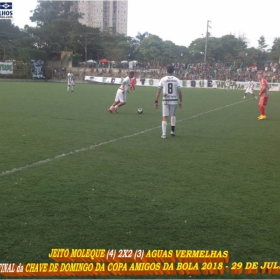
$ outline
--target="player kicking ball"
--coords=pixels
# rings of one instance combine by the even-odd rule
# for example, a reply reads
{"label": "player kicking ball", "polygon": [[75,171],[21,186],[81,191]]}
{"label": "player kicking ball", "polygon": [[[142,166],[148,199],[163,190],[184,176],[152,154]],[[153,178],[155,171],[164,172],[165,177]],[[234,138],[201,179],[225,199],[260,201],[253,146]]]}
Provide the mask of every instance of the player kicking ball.
{"label": "player kicking ball", "polygon": [[158,110],[158,100],[162,90],[163,91],[162,108],[162,134],[161,138],[166,139],[166,133],[168,116],[171,116],[171,130],[170,135],[175,136],[176,115],[175,115],[179,96],[179,108],[183,107],[182,106],[182,98],[181,85],[180,80],[172,75],[174,71],[174,66],[167,66],[167,73],[168,75],[162,78],[159,83],[158,88],[156,95],[154,107]]}
{"label": "player kicking ball", "polygon": [[134,72],[132,71],[131,70],[128,74],[128,75],[123,81],[123,82],[120,87],[117,91],[114,103],[112,104],[108,110],[111,113],[116,112],[114,113],[118,113],[118,108],[126,104],[126,94],[130,85],[130,79],[134,76]]}

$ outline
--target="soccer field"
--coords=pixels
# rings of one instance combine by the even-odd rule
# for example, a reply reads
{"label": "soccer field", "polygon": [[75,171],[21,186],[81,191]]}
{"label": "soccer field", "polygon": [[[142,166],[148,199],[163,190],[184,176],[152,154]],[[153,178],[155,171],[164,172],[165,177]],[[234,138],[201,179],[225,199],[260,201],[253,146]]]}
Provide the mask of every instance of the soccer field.
{"label": "soccer field", "polygon": [[[183,89],[183,108],[177,110],[176,136],[171,138],[169,123],[167,139],[161,139],[161,109],[154,109],[156,87],[137,87],[135,92],[127,94],[127,105],[119,108],[119,114],[110,114],[107,110],[114,100],[118,86],[85,84],[76,84],[74,93],[66,92],[66,83],[38,83],[2,82],[0,97],[1,118],[0,149],[0,202],[1,214],[0,263],[13,263],[50,262],[48,255],[52,248],[85,248],[124,249],[208,250],[229,251],[230,262],[258,262],[260,266],[265,262],[280,262],[280,207],[279,203],[280,191],[280,92],[272,92],[266,108],[267,120],[258,121],[259,111],[256,100],[249,95],[242,101],[244,91],[207,89]],[[222,278],[279,278],[279,275],[233,275],[229,274],[218,276]],[[140,106],[144,110],[141,115],[136,112]],[[172,278],[189,277],[172,274]]]}

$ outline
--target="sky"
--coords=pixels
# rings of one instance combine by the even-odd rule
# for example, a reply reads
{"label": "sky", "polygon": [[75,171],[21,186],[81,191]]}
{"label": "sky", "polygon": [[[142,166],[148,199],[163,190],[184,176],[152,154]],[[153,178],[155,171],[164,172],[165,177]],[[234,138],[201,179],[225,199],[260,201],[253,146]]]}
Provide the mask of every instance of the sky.
{"label": "sky", "polygon": [[[249,47],[258,47],[258,40],[260,36],[264,36],[268,47],[267,49],[271,48],[275,37],[280,37],[280,32],[278,28],[277,18],[280,10],[280,0],[271,0],[267,2],[261,2],[245,0],[236,0],[232,1],[224,0],[174,0],[170,1],[158,0],[128,0],[128,36],[134,37],[139,33],[147,32],[158,36],[164,40],[169,40],[178,45],[188,47],[194,39],[205,37],[207,26],[207,20],[211,21],[209,31],[213,37],[220,37],[230,34],[237,36],[246,36]],[[37,4],[37,0],[8,0],[13,3],[14,24],[22,28],[25,24],[32,25],[28,18],[32,15],[29,10],[34,10]]]}

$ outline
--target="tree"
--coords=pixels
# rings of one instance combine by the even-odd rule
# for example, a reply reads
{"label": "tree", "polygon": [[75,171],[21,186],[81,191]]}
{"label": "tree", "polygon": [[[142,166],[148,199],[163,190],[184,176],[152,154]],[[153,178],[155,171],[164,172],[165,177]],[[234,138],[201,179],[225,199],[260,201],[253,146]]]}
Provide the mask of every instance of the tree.
{"label": "tree", "polygon": [[192,41],[188,48],[189,52],[190,59],[188,60],[193,61],[203,61],[203,57],[205,46],[205,39],[203,38],[199,38]]}
{"label": "tree", "polygon": [[258,55],[257,64],[258,68],[264,67],[263,66],[264,63],[267,59],[267,53],[265,49],[268,45],[266,44],[264,36],[261,36],[259,40],[258,41],[259,46],[258,47]]}
{"label": "tree", "polygon": [[139,50],[141,54],[142,54],[145,61],[148,61],[155,65],[157,63],[156,62],[160,61],[163,57],[162,52],[163,54],[163,40],[159,37],[151,34],[143,40],[140,45]]}
{"label": "tree", "polygon": [[224,54],[225,52],[228,58],[229,56],[229,55],[233,57],[233,59],[238,57],[238,53],[245,50],[246,48],[246,44],[245,42],[238,39],[233,35],[225,35],[220,38],[222,46],[223,50],[224,48]]}
{"label": "tree", "polygon": [[[233,35],[226,35],[220,38],[213,37],[209,38],[207,48],[207,57],[216,60],[214,61],[224,60],[228,60],[226,61],[232,60],[232,63],[238,56],[238,54],[246,49],[246,44],[244,41],[237,38]],[[189,50],[195,58],[202,61],[205,49],[205,38],[199,38],[190,43]]]}
{"label": "tree", "polygon": [[109,60],[114,60],[118,61],[125,60],[131,60],[134,58],[132,54],[133,54],[133,47],[132,38],[126,36],[122,34],[117,34],[115,35],[110,32],[103,32],[102,35],[103,40],[102,43],[103,48],[105,57]]}
{"label": "tree", "polygon": [[257,49],[253,47],[249,48],[246,49],[246,53],[247,55],[245,57],[245,66],[249,66],[252,65],[258,61],[259,57],[259,55],[260,51]]}
{"label": "tree", "polygon": [[258,39],[258,44],[259,44],[258,48],[261,52],[265,52],[265,48],[269,45],[266,44],[264,36],[261,36],[259,40]]}
{"label": "tree", "polygon": [[137,40],[141,43],[148,35],[149,37],[149,33],[147,32],[142,33],[142,35],[139,31],[135,38],[137,39],[135,40]]}
{"label": "tree", "polygon": [[0,60],[11,59],[17,59],[19,55],[19,51],[17,51],[21,48],[32,48],[34,41],[34,39],[27,33],[25,29],[23,30],[20,29],[16,26],[12,24],[11,20],[4,20],[1,22],[0,29]]}
{"label": "tree", "polygon": [[84,26],[86,25],[79,24],[75,24],[72,29],[70,35],[70,39],[72,48],[74,53],[81,61],[85,61],[86,60],[85,55],[85,51],[87,51],[87,59],[99,60],[99,56],[104,57],[104,52],[102,44],[102,36],[100,32],[99,28],[95,28]]}
{"label": "tree", "polygon": [[177,61],[180,61],[184,63],[187,63],[191,61],[191,56],[190,52],[188,48],[184,46],[175,46],[176,50],[176,55]]}
{"label": "tree", "polygon": [[136,36],[136,37],[131,39],[132,48],[132,52],[133,56],[135,59],[136,60],[142,61],[143,60],[143,56],[142,55],[139,51],[139,47],[141,43],[149,34],[148,32],[144,32],[142,35],[139,31],[137,35]]}
{"label": "tree", "polygon": [[55,19],[57,20],[52,20],[49,24],[38,27],[28,27],[27,31],[34,39],[36,43],[34,44],[37,49],[43,50],[47,52],[47,58],[51,60],[52,54],[59,54],[62,50],[71,51],[77,52],[83,55],[85,54],[85,48],[77,41],[80,40],[83,44],[84,40],[83,34],[87,34],[88,43],[87,44],[87,49],[93,48],[92,39],[93,35],[99,35],[99,29],[87,27],[83,25],[76,21],[72,21],[65,19]]}
{"label": "tree", "polygon": [[227,55],[227,50],[226,50],[224,45],[220,38],[212,37],[210,37],[208,42],[207,55],[208,61],[211,57],[212,60],[219,61],[223,61],[225,58],[226,53]]}
{"label": "tree", "polygon": [[37,23],[37,26],[41,26],[48,25],[54,20],[60,19],[64,19],[72,21],[74,20],[77,21],[82,15],[78,13],[72,11],[71,8],[73,5],[73,1],[40,1],[33,13],[33,14],[30,18],[31,21]]}
{"label": "tree", "polygon": [[169,41],[163,41],[162,44],[162,54],[160,59],[158,60],[164,62],[165,66],[167,64],[172,64],[170,63],[177,62],[178,60],[177,49],[175,44],[173,42]]}
{"label": "tree", "polygon": [[274,61],[280,63],[280,37],[276,37],[273,42],[273,45],[270,53],[269,54],[269,58]]}
{"label": "tree", "polygon": [[203,38],[198,38],[191,42],[191,43],[188,48],[191,53],[197,53],[204,52],[205,46],[205,39]]}
{"label": "tree", "polygon": [[[99,28],[88,27],[79,23],[78,20],[82,15],[74,12],[74,1],[40,1],[33,13],[31,20],[37,23],[37,27],[26,26],[21,30],[13,25],[9,20],[4,21],[0,26],[0,59],[4,52],[7,53],[7,48],[1,48],[1,45],[7,45],[11,48],[14,47],[21,48],[25,47],[39,50],[46,51],[47,55],[47,59],[52,59],[52,55],[59,54],[63,50],[73,51],[73,56],[78,64],[79,60],[91,59],[98,60],[103,57],[105,57],[110,60],[127,60],[148,61],[156,66],[160,63],[167,64],[175,62],[203,61],[205,48],[205,38],[198,38],[191,43],[189,47],[179,46],[170,41],[164,41],[156,35],[150,34],[148,32],[140,33],[139,31],[135,38],[128,37],[121,34],[114,34],[114,30],[109,28],[106,32],[100,32]],[[278,60],[280,53],[280,39],[276,37],[270,53],[265,52],[266,45],[264,36],[260,36],[258,50],[254,48],[247,49],[247,39],[243,33],[236,38],[234,35],[225,35],[220,38],[210,37],[208,41],[207,50],[207,57],[208,61],[226,61],[232,64],[234,61],[243,63],[239,65],[251,64],[256,61],[260,63],[266,60],[268,56],[272,60]]]}
{"label": "tree", "polygon": [[236,38],[243,43],[245,47],[246,46],[247,48],[248,43],[248,39],[244,33],[242,34],[238,34],[240,35]]}

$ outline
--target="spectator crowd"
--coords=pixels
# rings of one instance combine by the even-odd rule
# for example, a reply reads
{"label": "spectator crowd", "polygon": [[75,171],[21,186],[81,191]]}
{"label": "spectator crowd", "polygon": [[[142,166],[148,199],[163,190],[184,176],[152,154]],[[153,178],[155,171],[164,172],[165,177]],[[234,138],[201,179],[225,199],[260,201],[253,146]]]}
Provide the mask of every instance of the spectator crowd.
{"label": "spectator crowd", "polygon": [[[265,63],[262,69],[258,69],[256,65],[244,67],[241,65],[218,62],[206,63],[201,62],[199,63],[191,63],[187,64],[183,63],[173,63],[175,70],[174,75],[182,80],[227,80],[247,82],[251,77],[254,81],[258,81],[257,76],[258,71],[262,70],[266,79],[270,83],[277,82],[275,83],[280,83],[279,76],[279,65],[276,63]],[[86,76],[122,77],[127,75],[128,67],[118,68],[106,67],[104,64],[104,67],[78,67],[73,68],[73,73],[77,80],[84,80],[85,75]],[[137,78],[146,78],[159,79],[166,75],[166,67],[155,67],[149,63],[137,63],[133,70]]]}

